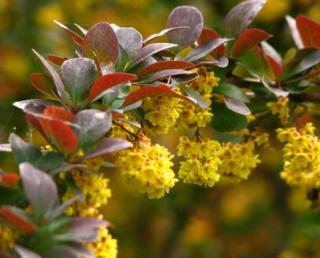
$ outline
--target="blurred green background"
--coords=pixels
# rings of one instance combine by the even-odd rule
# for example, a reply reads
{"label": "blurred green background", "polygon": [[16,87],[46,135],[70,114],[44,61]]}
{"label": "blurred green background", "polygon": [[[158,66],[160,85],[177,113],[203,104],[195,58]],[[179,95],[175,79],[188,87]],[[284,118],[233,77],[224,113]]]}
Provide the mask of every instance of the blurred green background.
{"label": "blurred green background", "polygon": [[[127,188],[115,170],[109,172],[113,197],[105,209],[106,216],[113,224],[112,233],[119,241],[119,258],[258,258],[312,258],[320,257],[320,215],[318,211],[309,209],[303,189],[290,190],[279,178],[278,172],[281,167],[281,152],[276,149],[262,152],[263,162],[247,182],[238,185],[226,182],[212,189],[205,189],[195,186],[178,184],[171,193],[161,200],[148,200],[143,196]],[[178,5],[185,4],[195,5],[204,13],[206,25],[223,32],[222,26],[223,18],[231,7],[239,1],[233,0],[117,0],[0,0],[0,143],[6,142],[10,131],[17,131],[23,135],[28,131],[20,111],[11,106],[12,102],[16,100],[41,97],[32,87],[28,79],[30,73],[41,69],[31,52],[32,47],[43,54],[54,53],[60,55],[71,55],[73,51],[72,42],[64,32],[53,23],[54,19],[71,26],[75,23],[87,28],[99,21],[106,21],[123,26],[133,26],[142,32],[144,36],[159,31],[165,26],[167,17],[171,9]],[[320,0],[268,0],[267,4],[255,22],[255,26],[265,29],[275,36],[270,41],[282,54],[293,45],[285,20],[285,15],[305,14],[320,22]],[[0,154],[0,168],[15,169],[11,160],[7,154]],[[164,140],[164,144],[172,148],[175,142]]]}

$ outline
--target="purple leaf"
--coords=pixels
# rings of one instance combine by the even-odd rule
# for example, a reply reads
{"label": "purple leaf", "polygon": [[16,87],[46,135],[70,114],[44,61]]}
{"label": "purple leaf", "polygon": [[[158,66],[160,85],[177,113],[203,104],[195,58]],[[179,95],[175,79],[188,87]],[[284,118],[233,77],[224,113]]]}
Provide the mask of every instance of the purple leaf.
{"label": "purple leaf", "polygon": [[58,198],[57,189],[55,183],[51,177],[47,174],[39,170],[33,166],[29,163],[23,162],[19,167],[23,185],[27,196],[30,203],[32,207],[36,213],[41,214],[45,213],[53,209],[58,203]]}
{"label": "purple leaf", "polygon": [[289,92],[283,90],[278,88],[274,88],[270,86],[268,82],[263,78],[261,78],[261,82],[265,88],[266,88],[276,96],[279,97],[283,96],[284,97],[288,96],[289,94]]}
{"label": "purple leaf", "polygon": [[27,143],[15,134],[11,133],[9,137],[9,142],[15,157],[15,158],[18,163],[27,162],[33,163],[34,162],[40,158],[41,154],[41,153],[37,147],[31,144]]}
{"label": "purple leaf", "polygon": [[205,65],[210,66],[214,66],[218,67],[223,68],[227,67],[229,64],[229,59],[227,57],[223,56],[217,59],[218,60],[208,61],[203,61],[196,63],[196,66],[201,66]]}
{"label": "purple leaf", "polygon": [[108,226],[108,224],[106,221],[94,219],[92,218],[74,218],[68,228],[66,232],[67,235],[70,235],[70,240],[81,243],[86,243],[94,241],[97,237],[97,229],[100,227],[104,226]]}
{"label": "purple leaf", "polygon": [[24,248],[24,247],[17,245],[15,248],[16,252],[19,254],[20,258],[42,258],[41,256],[35,253],[30,250]]}
{"label": "purple leaf", "polygon": [[61,215],[66,209],[67,208],[73,204],[74,202],[79,201],[83,201],[83,195],[81,194],[77,194],[70,199],[66,201],[62,204],[54,209],[53,211],[48,214],[47,219],[49,220],[53,220]]}
{"label": "purple leaf", "polygon": [[225,97],[224,100],[226,107],[232,111],[236,113],[238,113],[245,116],[250,115],[251,113],[250,109],[247,107],[245,103],[237,99],[229,98]]}
{"label": "purple leaf", "polygon": [[39,109],[40,114],[41,113],[45,107],[49,105],[51,103],[45,100],[39,99],[27,99],[29,100],[18,101],[13,103],[13,107],[14,106],[22,110],[27,113],[31,109]]}
{"label": "purple leaf", "polygon": [[72,96],[74,100],[78,100],[83,93],[88,89],[89,89],[94,79],[95,73],[95,66],[93,60],[86,58],[76,58],[67,60],[62,64],[61,68],[61,72],[62,78],[65,83],[67,89]]}
{"label": "purple leaf", "polygon": [[169,38],[173,42],[183,46],[187,46],[193,44],[199,37],[202,31],[204,23],[202,14],[198,9],[192,6],[179,6],[173,9],[168,18],[167,25],[168,28],[174,27],[187,26],[190,28],[178,31],[173,31],[168,33]]}
{"label": "purple leaf", "polygon": [[130,66],[131,67],[132,67],[142,62],[148,58],[149,57],[157,53],[167,49],[172,48],[177,46],[176,44],[166,43],[153,43],[148,45],[147,45],[138,51],[137,55],[132,62]]}
{"label": "purple leaf", "polygon": [[221,38],[216,38],[218,39],[209,40],[204,43],[205,44],[200,45],[192,50],[187,56],[185,59],[190,62],[193,62],[198,60],[206,56],[216,49],[220,46],[224,44],[231,39]]}
{"label": "purple leaf", "polygon": [[167,28],[159,32],[160,33],[153,34],[146,38],[143,43],[146,44],[151,41],[155,39],[163,36],[169,33],[170,32],[176,31],[178,30],[182,30],[190,28],[189,26],[179,26],[177,27],[173,27]]}
{"label": "purple leaf", "polygon": [[209,107],[209,105],[207,101],[196,91],[192,89],[189,87],[183,85],[182,87],[181,85],[182,90],[188,95],[191,100],[202,108],[205,109]]}
{"label": "purple leaf", "polygon": [[101,144],[95,149],[91,150],[92,151],[87,152],[84,158],[85,159],[93,158],[104,154],[119,151],[128,148],[132,147],[132,143],[118,138],[105,138]]}
{"label": "purple leaf", "polygon": [[304,47],[304,45],[301,37],[296,24],[296,20],[290,16],[288,14],[286,17],[286,20],[288,24],[291,31],[291,35],[298,49],[303,49]]}
{"label": "purple leaf", "polygon": [[264,41],[261,43],[262,49],[265,55],[272,57],[277,63],[282,64],[283,60],[282,62],[282,58],[281,56],[270,44],[265,41]]}
{"label": "purple leaf", "polygon": [[89,29],[84,39],[83,46],[83,53],[86,55],[92,56],[92,52],[96,53],[98,60],[103,64],[112,67],[116,63],[119,56],[119,45],[117,37],[114,31],[111,26],[107,23],[97,23]]}
{"label": "purple leaf", "polygon": [[82,144],[90,142],[93,142],[102,137],[110,130],[112,123],[112,115],[110,110],[104,112],[99,110],[93,109],[87,109],[89,110],[84,110],[78,113],[75,118],[75,124],[77,125],[76,130],[78,134],[80,141]]}
{"label": "purple leaf", "polygon": [[184,75],[191,74],[191,72],[181,69],[168,69],[164,70],[154,73],[147,77],[145,78],[147,79],[143,80],[145,83],[149,82],[153,82],[167,77],[179,75]]}
{"label": "purple leaf", "polygon": [[135,54],[138,50],[142,48],[143,42],[143,38],[141,33],[135,29],[130,27],[126,28],[127,27],[120,27],[116,32],[117,37],[120,45],[124,51],[130,55],[131,55]]}
{"label": "purple leaf", "polygon": [[238,35],[251,24],[251,23],[261,10],[266,2],[266,0],[249,0],[242,2],[231,9],[227,15],[224,22],[225,23],[225,27],[228,34],[229,35],[234,36]]}
{"label": "purple leaf", "polygon": [[58,93],[60,97],[65,98],[69,98],[69,94],[68,93],[65,89],[63,82],[58,73],[44,57],[34,50],[32,50],[37,57],[39,59],[43,66],[47,71],[49,75],[53,81]]}
{"label": "purple leaf", "polygon": [[289,73],[288,77],[290,77],[311,68],[320,63],[320,49],[310,53],[303,58],[298,65],[289,71]]}

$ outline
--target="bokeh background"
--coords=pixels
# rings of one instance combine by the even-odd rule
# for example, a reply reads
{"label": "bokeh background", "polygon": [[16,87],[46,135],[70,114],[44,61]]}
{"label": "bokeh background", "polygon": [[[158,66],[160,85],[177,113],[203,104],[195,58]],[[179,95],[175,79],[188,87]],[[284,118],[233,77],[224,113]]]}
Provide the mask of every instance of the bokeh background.
{"label": "bokeh background", "polygon": [[[268,258],[320,258],[320,215],[316,208],[310,209],[310,204],[306,201],[303,189],[290,189],[279,178],[278,172],[281,168],[281,152],[276,147],[261,152],[264,165],[259,166],[248,181],[240,184],[224,183],[212,189],[205,189],[195,186],[178,184],[169,195],[160,200],[148,200],[143,196],[126,187],[116,171],[107,172],[111,178],[112,199],[104,210],[106,216],[113,224],[112,233],[119,241],[119,258]],[[28,79],[30,73],[41,69],[31,52],[32,47],[43,54],[54,53],[67,56],[73,53],[72,43],[66,34],[53,23],[54,18],[68,25],[75,23],[88,28],[97,21],[106,21],[123,26],[134,26],[146,36],[160,30],[165,26],[167,17],[171,9],[178,5],[189,4],[197,6],[204,14],[207,25],[221,32],[223,19],[227,11],[239,0],[55,0],[0,0],[0,143],[6,142],[10,131],[15,131],[23,135],[27,134],[28,130],[20,111],[11,106],[13,101],[41,97],[32,87]],[[270,41],[282,54],[293,45],[285,20],[285,15],[305,14],[320,22],[320,0],[268,0],[267,4],[255,22],[256,26],[265,29],[275,36]],[[0,154],[0,167],[7,169],[15,169],[11,158],[5,154]],[[163,143],[172,149],[175,141],[163,139]]]}

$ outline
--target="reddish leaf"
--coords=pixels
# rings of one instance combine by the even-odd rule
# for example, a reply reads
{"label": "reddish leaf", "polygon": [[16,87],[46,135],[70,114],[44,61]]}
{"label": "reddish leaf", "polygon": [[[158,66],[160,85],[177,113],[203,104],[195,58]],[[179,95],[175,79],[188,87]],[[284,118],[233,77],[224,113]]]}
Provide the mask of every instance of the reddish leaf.
{"label": "reddish leaf", "polygon": [[3,173],[5,174],[0,174],[0,182],[1,182],[5,185],[9,186],[13,186],[17,184],[20,180],[20,178],[19,174],[15,173]]}
{"label": "reddish leaf", "polygon": [[68,98],[69,96],[68,92],[65,90],[64,85],[60,76],[57,72],[44,57],[34,50],[33,51],[34,53],[40,61],[45,69],[46,69],[48,73],[52,79],[59,95],[60,96],[64,98]]}
{"label": "reddish leaf", "polygon": [[17,214],[12,208],[8,207],[0,207],[0,217],[7,221],[9,225],[27,234],[35,232],[37,229],[36,225],[35,225],[31,222],[25,218]]}
{"label": "reddish leaf", "polygon": [[138,75],[140,76],[144,76],[144,75],[157,72],[162,70],[171,69],[187,69],[193,67],[194,65],[193,63],[185,61],[160,61],[149,65],[145,67],[140,71]]}
{"label": "reddish leaf", "polygon": [[268,64],[276,78],[278,78],[282,75],[283,71],[283,67],[281,63],[278,63],[275,59],[270,56],[266,56],[265,58]]}
{"label": "reddish leaf", "polygon": [[317,23],[311,19],[307,17],[300,15],[296,17],[296,24],[301,37],[305,48],[320,48],[320,24]]}
{"label": "reddish leaf", "polygon": [[72,122],[74,118],[74,114],[68,110],[62,107],[54,106],[47,106],[43,112],[42,114],[50,119],[53,119],[65,121]]}
{"label": "reddish leaf", "polygon": [[52,83],[52,82],[49,77],[46,76],[40,73],[32,73],[30,76],[30,80],[33,86],[39,91],[47,95],[51,95]]}
{"label": "reddish leaf", "polygon": [[48,137],[52,139],[60,150],[64,152],[70,152],[74,151],[77,146],[78,141],[76,135],[71,128],[66,122],[72,122],[74,118],[74,114],[71,112],[61,107],[52,106],[48,106],[43,112],[41,117],[39,120],[42,128]]}
{"label": "reddish leaf", "polygon": [[91,56],[93,52],[96,54],[98,59],[102,64],[107,65],[112,67],[116,62],[119,56],[120,51],[117,37],[114,31],[111,26],[107,23],[97,23],[89,29],[84,39],[83,46],[83,54]]}
{"label": "reddish leaf", "polygon": [[75,150],[78,144],[77,136],[76,135],[69,125],[68,125],[60,120],[52,120],[48,121],[47,126],[49,133],[56,145],[61,151],[67,153],[71,152]]}
{"label": "reddish leaf", "polygon": [[269,39],[270,35],[266,32],[262,30],[258,29],[246,29],[245,31],[241,33],[235,42],[233,48],[233,56],[238,56],[242,54],[257,45],[261,42],[265,40]]}
{"label": "reddish leaf", "polygon": [[[221,38],[221,37],[219,33],[210,28],[204,28],[198,40],[199,45],[201,45],[210,40],[214,39]],[[226,51],[226,47],[225,45],[221,45],[210,53],[213,57],[217,58],[224,55]]]}
{"label": "reddish leaf", "polygon": [[59,65],[59,66],[63,64],[64,61],[68,60],[68,58],[55,55],[51,54],[48,54],[47,57],[50,62],[54,64]]}
{"label": "reddish leaf", "polygon": [[111,73],[113,74],[108,74],[100,77],[96,79],[91,88],[89,94],[89,99],[91,102],[97,99],[104,91],[120,84],[127,83],[128,81],[132,81],[137,79],[137,76],[133,74],[125,73]]}
{"label": "reddish leaf", "polygon": [[80,35],[68,28],[63,24],[55,20],[54,22],[60,27],[66,31],[71,37],[75,43],[81,46],[82,46],[84,39]]}
{"label": "reddish leaf", "polygon": [[124,106],[126,106],[148,97],[153,97],[167,95],[178,98],[180,98],[191,101],[190,100],[190,99],[183,95],[177,93],[170,88],[164,84],[161,84],[157,86],[144,86],[137,90],[131,93],[126,97],[124,102]]}

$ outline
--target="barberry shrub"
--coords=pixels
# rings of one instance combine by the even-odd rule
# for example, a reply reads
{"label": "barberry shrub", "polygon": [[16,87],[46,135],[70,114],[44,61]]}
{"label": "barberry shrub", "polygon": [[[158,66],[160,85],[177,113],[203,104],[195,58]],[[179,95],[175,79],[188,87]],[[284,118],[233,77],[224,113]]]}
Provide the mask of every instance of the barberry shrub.
{"label": "barberry shrub", "polygon": [[[29,142],[13,133],[9,136],[9,143],[0,145],[0,151],[12,153],[17,163],[18,172],[0,171],[0,247],[1,257],[21,257],[25,258],[46,257],[98,257],[115,258],[117,254],[117,242],[108,231],[109,222],[105,221],[100,211],[112,194],[108,187],[109,179],[102,171],[104,167],[117,168],[129,186],[153,199],[158,199],[169,193],[171,188],[180,182],[208,187],[213,187],[224,179],[239,182],[247,179],[260,162],[259,153],[260,148],[270,148],[271,142],[277,138],[283,143],[283,168],[279,176],[291,186],[303,186],[307,192],[320,190],[320,143],[313,124],[312,102],[318,100],[320,65],[320,25],[305,16],[286,17],[295,44],[283,57],[267,42],[271,35],[264,30],[248,27],[265,4],[265,0],[248,0],[237,5],[226,15],[224,35],[204,26],[203,16],[199,10],[191,6],[178,6],[169,14],[166,29],[145,38],[134,28],[122,27],[104,22],[98,23],[87,29],[77,26],[77,31],[55,21],[73,40],[76,46],[76,57],[67,57],[50,54],[46,58],[34,50],[35,55],[44,68],[44,73],[31,73],[30,79],[33,86],[43,94],[43,99],[31,99],[13,103],[25,113],[26,120],[33,129],[32,134],[40,136]],[[180,135],[177,151],[180,162],[176,162],[178,169],[174,171],[174,155],[165,147],[154,141],[154,136],[174,132]],[[266,117],[273,117],[277,120],[273,135],[265,130],[264,121]],[[204,136],[203,130],[211,129],[211,136]]]}

